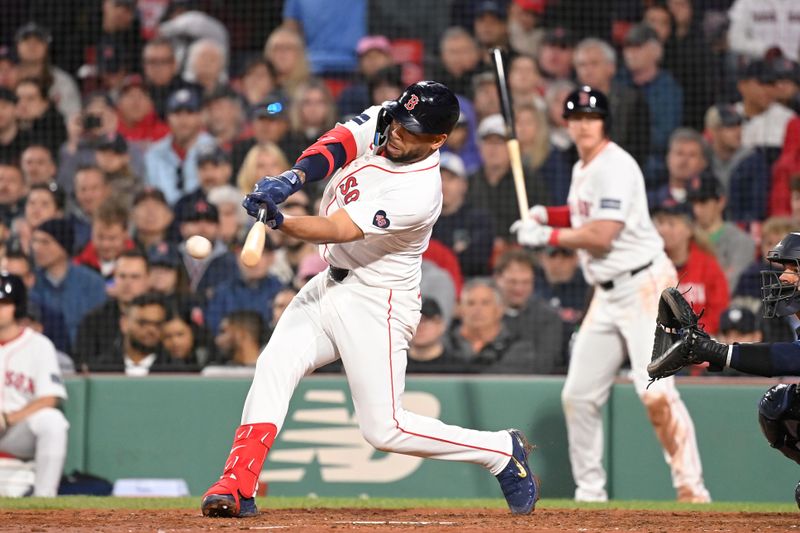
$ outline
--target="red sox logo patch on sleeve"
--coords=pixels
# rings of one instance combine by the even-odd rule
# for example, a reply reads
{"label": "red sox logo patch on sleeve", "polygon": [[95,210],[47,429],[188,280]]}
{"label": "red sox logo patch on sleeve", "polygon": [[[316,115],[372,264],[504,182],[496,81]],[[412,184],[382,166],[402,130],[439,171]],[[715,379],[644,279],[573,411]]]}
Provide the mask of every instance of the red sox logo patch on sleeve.
{"label": "red sox logo patch on sleeve", "polygon": [[390,220],[388,219],[384,210],[380,210],[376,212],[373,218],[373,225],[379,228],[384,229],[388,228],[390,225]]}
{"label": "red sox logo patch on sleeve", "polygon": [[412,111],[416,106],[419,102],[419,97],[418,99],[417,95],[412,95],[408,101],[404,104],[404,106],[408,111]]}

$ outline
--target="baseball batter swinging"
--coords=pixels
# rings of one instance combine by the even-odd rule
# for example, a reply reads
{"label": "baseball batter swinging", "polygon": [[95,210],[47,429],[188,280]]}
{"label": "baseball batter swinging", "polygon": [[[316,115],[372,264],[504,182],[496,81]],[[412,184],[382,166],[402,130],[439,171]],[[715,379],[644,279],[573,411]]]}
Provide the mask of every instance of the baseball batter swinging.
{"label": "baseball batter swinging", "polygon": [[672,380],[662,380],[648,389],[647,365],[650,359],[658,302],[662,289],[676,283],[676,272],[663,250],[663,242],[650,220],[642,174],[633,157],[609,139],[609,102],[602,92],[583,86],[570,94],[565,102],[564,116],[568,121],[568,130],[581,158],[574,166],[567,205],[555,207],[533,206],[528,219],[516,222],[512,228],[521,244],[534,247],[548,245],[577,249],[585,278],[594,288],[593,298],[576,338],[562,395],[562,402],[567,424],[570,460],[576,484],[575,499],[579,501],[607,501],[605,472],[602,466],[603,444],[601,407],[606,403],[615,376],[627,355],[630,361],[633,383],[664,450],[679,501],[708,502],[710,498],[703,481],[701,464],[692,421]]}
{"label": "baseball batter swinging", "polygon": [[[362,114],[332,129],[307,148],[289,172],[262,179],[242,203],[250,215],[256,217],[260,208],[267,208],[267,224],[295,237],[320,244],[320,253],[331,266],[304,286],[284,312],[256,365],[256,372],[223,474],[205,493],[201,506],[204,516],[252,516],[258,513],[253,499],[264,460],[284,422],[290,399],[301,377],[340,357],[345,369],[360,429],[366,440],[379,450],[479,464],[497,476],[512,513],[531,513],[539,496],[538,482],[527,463],[530,446],[519,430],[489,432],[461,428],[406,411],[402,405],[407,349],[420,318],[420,265],[442,202],[438,151],[457,121],[460,107],[453,93],[442,84],[427,81],[410,85],[397,100],[369,108]],[[306,183],[332,176],[323,195],[319,216],[284,217],[275,207]]]}

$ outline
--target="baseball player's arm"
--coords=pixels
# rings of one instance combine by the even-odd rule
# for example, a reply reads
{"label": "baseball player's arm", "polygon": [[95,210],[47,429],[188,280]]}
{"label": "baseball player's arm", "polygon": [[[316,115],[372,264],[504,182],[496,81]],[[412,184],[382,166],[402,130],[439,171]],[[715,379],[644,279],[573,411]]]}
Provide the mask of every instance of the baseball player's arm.
{"label": "baseball player's arm", "polygon": [[33,400],[21,409],[13,412],[4,413],[6,420],[9,426],[12,426],[22,421],[34,413],[44,408],[51,407],[55,408],[59,405],[61,400],[56,396],[46,396]]}
{"label": "baseball player's arm", "polygon": [[607,254],[611,249],[611,244],[624,227],[624,223],[616,220],[593,220],[577,228],[562,228],[554,229],[550,240],[552,244],[573,249],[584,249],[594,256],[601,256]]}
{"label": "baseball player's arm", "polygon": [[285,216],[280,230],[289,235],[302,240],[318,244],[344,243],[364,239],[364,233],[352,220],[345,209],[340,209],[328,216]]}

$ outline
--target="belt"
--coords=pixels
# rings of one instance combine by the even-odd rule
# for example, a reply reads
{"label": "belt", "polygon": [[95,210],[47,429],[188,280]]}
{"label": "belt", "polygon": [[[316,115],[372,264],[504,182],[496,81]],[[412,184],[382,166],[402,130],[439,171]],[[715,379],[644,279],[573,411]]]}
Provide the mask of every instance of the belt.
{"label": "belt", "polygon": [[[653,261],[652,260],[647,263],[628,272],[617,278],[617,284],[623,280],[621,278],[628,275],[632,277],[644,270],[653,265]],[[609,290],[613,289],[615,285],[615,280],[609,280],[605,282],[599,283],[598,282],[598,286],[605,290]]]}
{"label": "belt", "polygon": [[332,266],[329,265],[328,274],[331,279],[336,282],[341,282],[348,276],[351,271],[348,269],[344,269]]}

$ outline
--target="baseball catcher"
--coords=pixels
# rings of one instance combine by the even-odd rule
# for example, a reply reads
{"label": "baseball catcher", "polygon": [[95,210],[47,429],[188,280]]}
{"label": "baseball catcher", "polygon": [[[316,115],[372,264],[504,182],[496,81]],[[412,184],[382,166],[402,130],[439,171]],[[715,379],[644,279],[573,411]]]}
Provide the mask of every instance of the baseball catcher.
{"label": "baseball catcher", "polygon": [[[800,375],[800,341],[788,342],[740,344],[726,345],[711,339],[697,324],[698,317],[680,293],[674,289],[666,289],[661,295],[652,360],[647,369],[651,379],[656,380],[675,374],[686,365],[709,362],[709,370],[721,370],[726,366],[745,373],[768,377]],[[761,271],[762,283],[761,291],[765,318],[795,316],[800,320],[800,233],[788,233],[765,258],[782,269]],[[800,465],[800,392],[796,384],[780,384],[770,388],[761,399],[759,405],[759,424],[770,445]],[[795,489],[795,500],[800,508],[800,482]]]}

